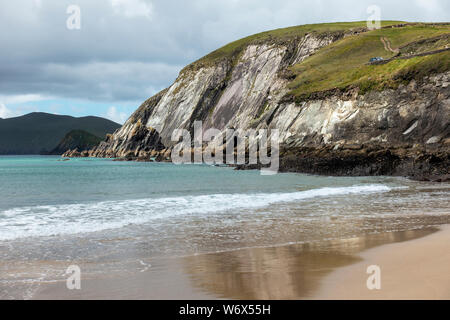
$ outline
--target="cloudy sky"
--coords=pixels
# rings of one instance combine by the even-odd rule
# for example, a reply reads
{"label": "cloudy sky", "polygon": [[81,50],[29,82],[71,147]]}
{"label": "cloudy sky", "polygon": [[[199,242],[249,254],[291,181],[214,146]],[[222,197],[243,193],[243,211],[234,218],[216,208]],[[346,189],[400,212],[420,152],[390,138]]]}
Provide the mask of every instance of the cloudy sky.
{"label": "cloudy sky", "polygon": [[[316,1],[290,0],[128,0],[0,0],[0,118],[7,118],[38,111],[77,116],[94,115],[106,117],[122,123],[145,99],[171,84],[182,67],[224,44],[245,36],[270,29],[310,23],[367,20],[367,6],[374,4],[380,7],[382,20],[425,21],[450,21],[450,0],[404,0],[400,1],[362,0],[320,0]],[[80,8],[80,29],[70,29],[67,25],[76,26],[76,20],[72,19],[73,11],[67,12],[72,4]]]}

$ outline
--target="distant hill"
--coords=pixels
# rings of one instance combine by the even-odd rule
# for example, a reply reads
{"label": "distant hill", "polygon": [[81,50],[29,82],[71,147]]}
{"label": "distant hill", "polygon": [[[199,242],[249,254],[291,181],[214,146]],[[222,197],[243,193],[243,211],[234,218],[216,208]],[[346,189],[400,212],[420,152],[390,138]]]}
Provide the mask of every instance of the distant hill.
{"label": "distant hill", "polygon": [[4,119],[0,119],[0,154],[6,155],[19,154],[44,154],[53,151],[68,133],[74,130],[81,130],[99,138],[104,139],[108,133],[112,133],[120,127],[120,125],[112,121],[103,118],[91,116],[76,118],[75,117],[35,112],[19,117]]}
{"label": "distant hill", "polygon": [[52,150],[49,154],[60,155],[64,153],[69,150],[77,149],[80,151],[88,150],[98,145],[104,139],[82,130],[73,130],[68,133],[56,147],[56,148]]}

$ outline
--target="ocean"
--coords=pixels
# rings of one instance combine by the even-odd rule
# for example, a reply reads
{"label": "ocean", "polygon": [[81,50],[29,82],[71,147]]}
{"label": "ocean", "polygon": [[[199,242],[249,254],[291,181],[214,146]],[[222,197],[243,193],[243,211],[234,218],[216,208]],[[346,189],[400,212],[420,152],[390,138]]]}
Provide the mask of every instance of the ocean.
{"label": "ocean", "polygon": [[[23,285],[33,280],[50,281],[61,275],[59,268],[39,267],[43,260],[55,263],[90,263],[92,272],[103,270],[108,266],[115,270],[123,270],[122,264],[157,257],[181,257],[249,248],[268,247],[336,239],[346,239],[371,234],[422,229],[450,223],[449,185],[414,181],[399,177],[333,177],[288,173],[266,176],[255,170],[237,171],[231,168],[202,165],[176,165],[168,163],[119,162],[108,159],[72,159],[66,162],[57,156],[0,156],[0,288],[14,285],[17,280]],[[34,268],[22,268],[24,263]]]}

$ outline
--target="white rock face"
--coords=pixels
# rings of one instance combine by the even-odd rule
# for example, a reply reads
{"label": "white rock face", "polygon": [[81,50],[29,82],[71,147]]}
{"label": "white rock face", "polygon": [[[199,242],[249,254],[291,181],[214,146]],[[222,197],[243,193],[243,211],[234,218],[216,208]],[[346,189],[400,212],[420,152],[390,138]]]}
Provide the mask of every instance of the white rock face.
{"label": "white rock face", "polygon": [[[231,69],[230,65],[225,63],[214,66],[203,68],[195,72],[184,72],[167,91],[152,111],[145,126],[154,128],[159,132],[165,145],[172,146],[171,135],[175,129],[190,129],[194,119],[202,120],[205,130],[212,127],[222,130],[229,128],[247,128],[256,123],[258,119],[274,109],[287,91],[286,86],[287,81],[278,74],[289,65],[300,62],[320,48],[331,43],[334,39],[330,37],[320,38],[308,34],[304,38],[299,40],[293,58],[288,62],[283,60],[290,50],[285,46],[272,44],[250,45],[245,49],[235,66]],[[135,123],[127,122],[121,130],[115,134],[116,138],[125,139],[128,132],[133,130]]]}
{"label": "white rock face", "polygon": [[332,43],[333,41],[332,37],[318,38],[307,34],[299,44],[296,56],[292,64],[300,63],[312,54],[317,50]]}
{"label": "white rock face", "polygon": [[176,128],[188,128],[190,124],[190,118],[192,114],[207,90],[212,87],[219,85],[224,79],[226,75],[226,71],[224,67],[220,66],[200,69],[198,72],[185,74],[179,77],[162,98],[152,113],[146,126],[155,128],[160,134],[167,143]]}
{"label": "white rock face", "polygon": [[[215,65],[203,67],[197,70],[185,70],[170,88],[144,103],[138,111],[101,147],[113,154],[122,155],[129,151],[139,152],[144,145],[135,142],[142,126],[154,128],[159,134],[164,145],[169,149],[177,142],[170,140],[174,129],[186,129],[191,131],[195,120],[203,120],[203,132],[212,127],[223,131],[228,128],[243,129],[279,129],[281,143],[297,148],[308,146],[318,148],[329,146],[334,150],[351,145],[368,145],[393,146],[400,148],[417,144],[433,146],[447,140],[450,110],[449,95],[450,87],[441,84],[450,82],[450,73],[428,77],[421,83],[412,82],[395,90],[372,92],[362,96],[356,92],[346,96],[336,95],[300,103],[282,101],[288,91],[288,80],[282,74],[289,66],[302,61],[320,48],[333,42],[333,38],[318,38],[309,34],[292,45],[284,45],[267,43],[250,45],[244,49],[237,61],[222,61]],[[213,143],[219,146],[222,142],[217,139]]]}
{"label": "white rock face", "polygon": [[270,95],[274,95],[273,90],[278,88],[271,89],[277,84],[277,76],[286,47],[280,47],[263,45],[261,46],[249,46],[236,66],[233,70],[231,82],[227,87],[215,107],[209,121],[205,123],[205,127],[212,126],[221,130],[230,127],[239,128],[248,126],[250,121]]}

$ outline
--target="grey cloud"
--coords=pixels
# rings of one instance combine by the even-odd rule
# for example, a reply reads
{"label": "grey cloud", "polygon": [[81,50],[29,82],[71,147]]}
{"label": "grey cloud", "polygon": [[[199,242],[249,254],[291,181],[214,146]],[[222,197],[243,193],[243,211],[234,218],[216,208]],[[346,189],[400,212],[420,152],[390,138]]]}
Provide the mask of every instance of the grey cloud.
{"label": "grey cloud", "polygon": [[[0,94],[38,94],[80,99],[88,99],[102,101],[116,101],[143,100],[156,91],[171,84],[184,65],[229,42],[254,33],[277,28],[309,23],[363,20],[367,18],[366,8],[372,4],[381,6],[383,20],[392,19],[414,21],[450,21],[450,4],[448,0],[357,1],[343,0],[339,1],[329,0],[310,1],[292,0],[271,1],[267,0],[193,0],[187,1],[175,0],[61,0],[57,1],[43,0],[18,0],[13,1],[2,1],[0,5],[0,42],[2,46],[0,53]],[[81,7],[81,30],[67,30],[66,25],[66,7],[75,3]],[[147,3],[148,14],[138,14],[143,10],[142,3]],[[124,14],[118,14],[117,7],[121,9]],[[113,7],[113,1],[121,5]]]}
{"label": "grey cloud", "polygon": [[135,101],[152,95],[165,87],[174,80],[181,66],[161,63],[152,63],[119,61],[117,62],[91,62],[79,64],[54,63],[17,65],[4,67],[0,65],[0,92],[7,92],[11,94],[22,94],[23,87],[32,92],[37,92],[43,95],[52,96],[59,95],[65,97],[79,98],[102,101]]}

